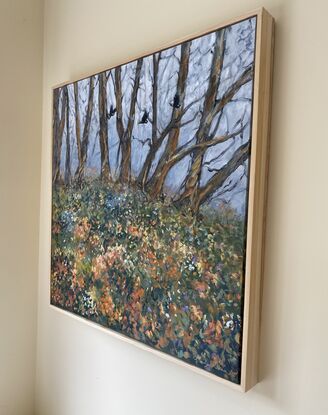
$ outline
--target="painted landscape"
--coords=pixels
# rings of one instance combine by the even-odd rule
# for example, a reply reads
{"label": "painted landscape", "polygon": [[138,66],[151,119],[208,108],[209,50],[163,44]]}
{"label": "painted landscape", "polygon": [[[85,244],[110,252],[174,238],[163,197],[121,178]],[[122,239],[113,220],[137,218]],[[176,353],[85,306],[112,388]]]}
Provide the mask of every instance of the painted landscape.
{"label": "painted landscape", "polygon": [[256,18],[252,18],[162,51],[54,90],[53,103],[53,124],[51,304],[76,314],[230,381],[240,384],[245,249],[249,160],[250,152]]}

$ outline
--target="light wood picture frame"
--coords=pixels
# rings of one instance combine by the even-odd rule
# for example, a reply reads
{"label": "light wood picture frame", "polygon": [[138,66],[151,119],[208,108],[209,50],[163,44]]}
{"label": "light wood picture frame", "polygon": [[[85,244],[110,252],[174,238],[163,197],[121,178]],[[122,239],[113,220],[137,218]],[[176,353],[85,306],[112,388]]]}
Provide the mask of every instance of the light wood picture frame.
{"label": "light wood picture frame", "polygon": [[270,119],[270,104],[273,58],[274,20],[266,10],[261,8],[203,32],[189,36],[115,67],[55,86],[53,90],[52,215],[52,236],[50,302],[53,308],[120,339],[245,393],[258,382],[258,367],[261,291],[263,264]]}

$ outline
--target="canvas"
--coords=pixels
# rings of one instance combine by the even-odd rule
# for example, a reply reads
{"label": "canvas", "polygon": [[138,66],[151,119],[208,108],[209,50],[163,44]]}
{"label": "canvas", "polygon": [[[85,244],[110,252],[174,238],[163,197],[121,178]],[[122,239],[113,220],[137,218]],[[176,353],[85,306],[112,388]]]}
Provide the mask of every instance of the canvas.
{"label": "canvas", "polygon": [[53,111],[51,304],[89,320],[216,376],[237,384],[241,383],[241,371],[246,247],[252,130],[257,15],[75,82],[53,89]]}

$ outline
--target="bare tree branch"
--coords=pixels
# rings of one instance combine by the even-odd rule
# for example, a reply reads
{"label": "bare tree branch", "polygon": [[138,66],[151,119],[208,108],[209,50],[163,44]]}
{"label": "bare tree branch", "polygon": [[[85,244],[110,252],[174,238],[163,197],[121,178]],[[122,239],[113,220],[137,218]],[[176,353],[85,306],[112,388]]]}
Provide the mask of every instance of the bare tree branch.
{"label": "bare tree branch", "polygon": [[166,146],[160,160],[157,165],[149,184],[150,191],[153,196],[157,196],[162,190],[163,185],[168,172],[166,165],[167,160],[168,160],[177,148],[181,126],[180,122],[184,112],[184,107],[186,92],[186,88],[189,69],[191,42],[186,42],[181,45],[181,53],[176,92],[172,104],[173,109],[172,111],[171,122],[174,126],[169,131]]}
{"label": "bare tree branch", "polygon": [[[190,42],[186,42],[181,45],[181,54],[177,85],[176,94],[175,96],[177,101],[176,105],[172,109],[171,119],[159,136],[157,138],[157,121],[156,124],[156,129],[153,124],[152,135],[152,144],[149,149],[146,159],[137,180],[137,181],[144,190],[148,179],[148,175],[157,152],[168,135],[168,142],[161,159],[162,159],[160,164],[165,162],[165,160],[168,156],[167,154],[171,153],[177,144],[179,135],[179,123],[183,115],[184,108],[185,92],[189,66],[190,46]],[[159,179],[158,173],[162,166],[157,165],[153,177],[157,177],[155,180]],[[153,67],[154,80],[158,75],[158,65]],[[161,187],[161,184],[156,185],[154,181],[150,187],[156,188],[156,192]],[[157,93],[156,87],[153,91],[153,98]],[[154,111],[154,103],[153,105],[153,113]],[[157,109],[157,103],[155,107]]]}
{"label": "bare tree branch", "polygon": [[205,203],[214,192],[223,185],[227,178],[242,164],[248,159],[250,143],[248,142],[238,148],[232,157],[227,164],[217,171],[209,180],[206,185],[200,188],[197,192],[195,203],[192,209],[197,212],[201,204]]}
{"label": "bare tree branch", "polygon": [[170,159],[167,163],[172,166],[183,159],[185,157],[196,150],[205,150],[213,146],[224,143],[230,139],[235,137],[241,134],[241,132],[245,129],[246,125],[245,125],[237,131],[233,133],[221,136],[216,137],[209,141],[205,141],[198,143],[195,144],[183,150],[180,147]]}

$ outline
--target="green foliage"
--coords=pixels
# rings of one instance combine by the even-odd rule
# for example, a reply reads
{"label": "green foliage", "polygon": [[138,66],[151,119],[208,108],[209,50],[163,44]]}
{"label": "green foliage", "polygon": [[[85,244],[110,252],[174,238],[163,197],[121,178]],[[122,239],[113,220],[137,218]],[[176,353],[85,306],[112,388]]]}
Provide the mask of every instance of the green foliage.
{"label": "green foliage", "polygon": [[234,382],[239,383],[241,348],[241,323],[243,280],[244,236],[243,221],[228,206],[221,206],[217,211],[209,207],[203,208],[198,218],[193,217],[189,211],[177,208],[171,203],[151,200],[139,190],[101,184],[96,181],[84,184],[83,188],[58,186],[53,194],[51,300],[54,305],[78,314],[169,354]]}

